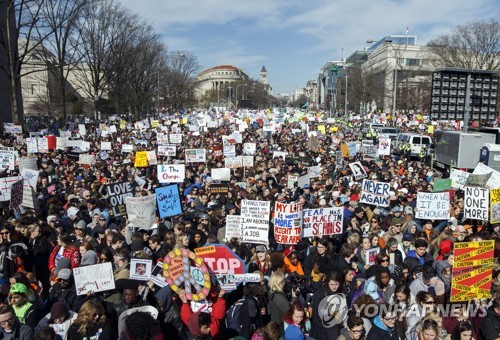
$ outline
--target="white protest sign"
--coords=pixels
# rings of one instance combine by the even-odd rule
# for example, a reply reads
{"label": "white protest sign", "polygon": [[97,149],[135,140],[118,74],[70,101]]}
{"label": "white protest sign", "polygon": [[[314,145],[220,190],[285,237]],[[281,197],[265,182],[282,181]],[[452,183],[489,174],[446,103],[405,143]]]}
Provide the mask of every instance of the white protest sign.
{"label": "white protest sign", "polygon": [[163,144],[169,144],[168,135],[169,134],[163,133],[157,133],[157,143],[158,145]]}
{"label": "white protest sign", "polygon": [[256,151],[256,143],[244,143],[243,146],[243,153],[246,155],[254,155]]}
{"label": "white protest sign", "polygon": [[73,269],[73,273],[76,290],[77,295],[86,295],[89,291],[96,292],[111,290],[115,289],[115,283],[112,265],[111,262],[100,263],[100,264],[85,266],[81,266]]}
{"label": "white protest sign", "polygon": [[117,129],[115,125],[111,125],[109,128],[109,132],[112,133],[117,133]]}
{"label": "white protest sign", "polygon": [[35,138],[29,137],[31,138],[26,138],[27,151],[28,155],[30,153],[38,153],[38,148],[37,139]]}
{"label": "white protest sign", "polygon": [[305,175],[298,178],[298,187],[300,188],[304,188],[305,185],[309,185],[310,183],[310,175],[309,173]]}
{"label": "white protest sign", "polygon": [[175,157],[176,155],[176,146],[173,144],[160,144],[162,145],[158,145],[158,155],[161,156]]}
{"label": "white protest sign", "polygon": [[204,149],[188,149],[185,151],[185,155],[186,163],[195,163],[199,162],[203,163],[206,162],[206,150]]}
{"label": "white protest sign", "polygon": [[18,164],[20,172],[21,170],[21,173],[23,169],[27,169],[36,170],[38,169],[37,164],[37,159],[35,158],[29,157],[25,157],[23,158],[19,158]]}
{"label": "white protest sign", "polygon": [[295,185],[294,185],[298,180],[298,176],[296,175],[289,175],[287,181],[287,188],[292,189],[294,189]]}
{"label": "white protest sign", "polygon": [[27,208],[35,209],[39,209],[39,205],[35,189],[27,185],[23,185],[23,198],[22,205]]}
{"label": "white protest sign", "polygon": [[152,194],[147,196],[133,197],[128,196],[125,198],[127,215],[131,225],[147,230],[149,230],[155,222],[156,210],[156,194]]}
{"label": "white protest sign", "polygon": [[491,189],[495,189],[500,188],[500,172],[499,172],[488,166],[482,163],[478,163],[476,167],[473,172],[473,174],[491,174],[488,180],[485,185],[485,187]]}
{"label": "white protest sign", "polygon": [[436,193],[418,192],[417,195],[417,210],[416,217],[420,219],[424,219],[445,220],[449,219],[449,192]]}
{"label": "white protest sign", "polygon": [[241,200],[241,242],[249,243],[266,244],[269,238],[269,225],[270,205],[270,201]]}
{"label": "white protest sign", "polygon": [[301,241],[302,229],[302,211],[303,207],[301,203],[293,203],[287,204],[276,202],[275,204],[274,227],[274,236],[277,243],[284,244],[296,244]]}
{"label": "white protest sign", "polygon": [[225,143],[223,147],[223,153],[226,158],[232,158],[236,156],[236,146],[231,144],[227,144]]}
{"label": "white protest sign", "polygon": [[472,219],[476,220],[489,221],[489,189],[473,187],[464,187],[464,219]]}
{"label": "white protest sign", "polygon": [[133,145],[129,144],[122,144],[121,154],[122,153],[132,153],[133,151]]}
{"label": "white protest sign", "polygon": [[254,156],[241,156],[242,159],[242,163],[243,167],[253,167],[254,165]]}
{"label": "white protest sign", "polygon": [[182,134],[170,134],[169,137],[170,143],[174,144],[178,144],[182,143]]}
{"label": "white protest sign", "polygon": [[151,275],[152,269],[152,260],[146,259],[136,258],[132,258],[130,261],[130,271],[129,278],[132,279],[142,281],[149,281]]}
{"label": "white protest sign", "polygon": [[226,158],[224,159],[225,163],[225,167],[229,169],[235,168],[239,168],[243,167],[243,161],[242,157],[235,157],[233,158]]}
{"label": "white protest sign", "polygon": [[391,154],[391,142],[390,138],[382,137],[379,138],[378,151],[378,155],[386,156],[390,156]]}
{"label": "white protest sign", "polygon": [[185,164],[161,164],[157,165],[158,179],[160,183],[180,183],[184,181],[185,177]]}
{"label": "white protest sign", "polygon": [[211,176],[213,180],[226,181],[230,181],[231,177],[230,170],[229,168],[212,168],[211,171]]}
{"label": "white protest sign", "polygon": [[321,173],[321,167],[319,165],[315,166],[309,167],[309,172],[310,178],[316,178],[320,177]]}
{"label": "white protest sign", "polygon": [[156,152],[154,151],[147,151],[147,160],[149,165],[157,165],[158,161],[157,160]]}
{"label": "white protest sign", "polygon": [[101,151],[110,151],[112,148],[112,143],[110,142],[101,142],[101,148],[100,146]]}
{"label": "white protest sign", "polygon": [[304,209],[303,213],[303,237],[311,237],[329,235],[341,234],[343,230],[343,207],[334,207],[332,208]]}
{"label": "white protest sign", "polygon": [[79,135],[83,137],[84,136],[86,135],[86,129],[85,124],[78,124],[78,127]]}
{"label": "white protest sign", "polygon": [[363,179],[362,191],[360,201],[361,203],[365,203],[377,206],[385,207],[389,207],[389,196],[390,184],[382,182],[376,182],[371,180]]}
{"label": "white protest sign", "polygon": [[467,181],[470,174],[467,172],[461,170],[455,169],[452,168],[450,172],[450,178],[452,181],[452,187],[456,189],[463,189]]}
{"label": "white protest sign", "polygon": [[66,147],[67,142],[67,138],[65,137],[56,137],[56,149],[59,150],[64,150]]}
{"label": "white protest sign", "polygon": [[355,180],[359,180],[367,177],[367,175],[362,165],[358,160],[357,162],[349,163],[349,166],[353,174]]}
{"label": "white protest sign", "polygon": [[92,165],[95,161],[95,157],[94,155],[86,154],[80,154],[78,163],[83,164]]}
{"label": "white protest sign", "polygon": [[25,181],[25,185],[26,184],[36,189],[38,180],[39,174],[39,170],[35,170],[29,169],[24,168],[21,172],[21,175]]}
{"label": "white protest sign", "polygon": [[12,184],[24,178],[21,177],[23,176],[11,176],[13,177],[0,178],[0,202],[3,201],[9,201],[11,198],[11,192]]}
{"label": "white protest sign", "polygon": [[48,153],[49,151],[48,144],[48,140],[44,137],[38,137],[37,140],[38,152],[43,153]]}
{"label": "white protest sign", "polygon": [[13,151],[0,150],[0,172],[6,171],[8,170],[10,171],[14,170],[15,166],[15,155]]}
{"label": "white protest sign", "polygon": [[240,238],[241,236],[241,231],[240,226],[241,220],[241,216],[237,215],[227,215],[225,221],[226,219],[225,240],[230,242],[231,238]]}

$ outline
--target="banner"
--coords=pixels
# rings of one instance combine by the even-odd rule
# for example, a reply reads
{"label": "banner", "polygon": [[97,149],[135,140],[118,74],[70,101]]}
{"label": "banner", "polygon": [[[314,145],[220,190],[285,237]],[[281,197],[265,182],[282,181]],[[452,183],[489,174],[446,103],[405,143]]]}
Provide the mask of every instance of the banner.
{"label": "banner", "polygon": [[385,156],[390,156],[391,154],[391,142],[390,138],[382,137],[379,138],[378,151],[378,155]]}
{"label": "banner", "polygon": [[274,236],[277,243],[284,244],[296,244],[301,241],[302,229],[302,213],[303,207],[301,203],[295,203],[285,204],[278,202],[275,203],[274,220]]}
{"label": "banner", "polygon": [[13,177],[0,178],[0,202],[5,201],[9,201],[11,198],[11,193],[12,185],[16,182],[24,178],[21,177],[23,176],[11,176]]}
{"label": "banner", "polygon": [[175,184],[170,186],[160,187],[155,189],[156,196],[160,218],[163,218],[177,215],[182,214],[182,204],[181,200],[178,186]]}
{"label": "banner", "polygon": [[99,264],[73,268],[73,273],[76,290],[77,295],[85,295],[92,290],[93,293],[115,289],[115,285],[114,274],[111,262],[107,262]]}
{"label": "banner", "polygon": [[213,180],[224,181],[230,181],[231,177],[231,172],[229,168],[212,168],[211,171],[211,176]]}
{"label": "banner", "polygon": [[241,238],[241,231],[240,226],[241,220],[241,216],[237,215],[227,215],[225,221],[226,221],[225,228],[225,241],[228,242],[233,238]]}
{"label": "banner", "polygon": [[303,212],[303,237],[311,237],[340,234],[343,232],[343,207],[334,207],[332,208],[305,209]]}
{"label": "banner", "polygon": [[472,300],[487,298],[491,297],[492,269],[493,269],[495,241],[468,242],[463,242],[455,243],[453,252],[454,256],[454,261],[451,286],[451,291],[450,302],[468,302]]}
{"label": "banner", "polygon": [[139,167],[148,167],[148,155],[147,151],[137,151],[135,155],[135,158],[134,167],[138,168]]}
{"label": "banner", "polygon": [[367,177],[367,173],[365,171],[363,167],[359,161],[356,162],[350,163],[349,162],[349,166],[356,181]]}
{"label": "banner", "polygon": [[149,230],[155,222],[156,212],[156,197],[155,193],[147,196],[133,197],[131,196],[125,197],[126,209],[129,221],[131,225],[138,227],[142,229]]}
{"label": "banner", "polygon": [[472,219],[485,221],[489,220],[488,200],[489,190],[484,188],[470,187],[464,187],[464,219]]}
{"label": "banner", "polygon": [[452,187],[456,189],[463,189],[463,188],[466,184],[468,178],[470,174],[467,172],[456,169],[451,169],[450,174],[450,178],[452,182]]}
{"label": "banner", "polygon": [[490,208],[491,212],[490,223],[493,224],[500,223],[500,189],[494,189],[490,190]]}
{"label": "banner", "polygon": [[420,219],[424,219],[445,220],[449,219],[449,214],[450,206],[449,204],[450,196],[448,192],[439,193],[435,193],[417,192],[417,210],[416,217]]}
{"label": "banner", "polygon": [[241,201],[241,242],[250,243],[264,244],[268,243],[270,206],[270,201],[245,200],[247,199]]}
{"label": "banner", "polygon": [[195,163],[199,162],[202,163],[206,162],[206,150],[204,149],[188,149],[185,151],[185,155],[186,163]]}
{"label": "banner", "polygon": [[364,179],[363,181],[360,202],[363,203],[371,204],[376,206],[387,207],[389,206],[389,198],[390,184],[382,182],[377,182],[370,180]]}
{"label": "banner", "polygon": [[126,211],[125,198],[133,196],[131,184],[130,182],[121,182],[117,183],[106,185],[106,189],[109,203],[111,207],[111,211],[113,216],[126,216]]}
{"label": "banner", "polygon": [[161,156],[175,157],[176,155],[176,146],[173,144],[160,144],[162,145],[158,145],[158,155]]}
{"label": "banner", "polygon": [[23,200],[23,195],[24,179],[22,179],[12,184],[11,191],[11,195],[10,204],[9,208],[15,210],[22,204]]}
{"label": "banner", "polygon": [[158,179],[160,183],[180,183],[184,181],[185,177],[185,164],[160,164],[162,165],[157,165]]}

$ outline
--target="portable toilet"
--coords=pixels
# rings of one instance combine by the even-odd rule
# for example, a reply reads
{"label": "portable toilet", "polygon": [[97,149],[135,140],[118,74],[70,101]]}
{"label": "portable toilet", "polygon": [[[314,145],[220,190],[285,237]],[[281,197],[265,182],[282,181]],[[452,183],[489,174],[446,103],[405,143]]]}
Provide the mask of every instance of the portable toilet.
{"label": "portable toilet", "polygon": [[480,157],[480,161],[484,161],[484,164],[494,169],[495,170],[500,171],[500,145],[497,144],[487,143],[481,148]]}

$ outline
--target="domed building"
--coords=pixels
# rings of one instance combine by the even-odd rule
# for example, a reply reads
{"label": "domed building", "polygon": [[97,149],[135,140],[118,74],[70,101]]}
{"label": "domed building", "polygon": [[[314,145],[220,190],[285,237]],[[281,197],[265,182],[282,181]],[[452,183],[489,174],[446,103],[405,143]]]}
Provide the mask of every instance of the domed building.
{"label": "domed building", "polygon": [[227,97],[226,91],[231,87],[231,83],[249,79],[249,77],[243,70],[231,65],[220,65],[205,70],[200,73],[197,78],[196,98],[200,99],[208,90],[216,90],[220,95],[220,97]]}

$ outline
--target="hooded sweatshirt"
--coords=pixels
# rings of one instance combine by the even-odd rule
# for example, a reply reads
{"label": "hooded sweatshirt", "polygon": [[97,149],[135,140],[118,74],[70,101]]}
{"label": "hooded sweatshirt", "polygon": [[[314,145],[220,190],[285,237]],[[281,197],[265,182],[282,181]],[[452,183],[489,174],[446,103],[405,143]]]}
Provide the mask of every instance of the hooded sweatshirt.
{"label": "hooded sweatshirt", "polygon": [[389,340],[387,339],[399,340],[399,336],[396,330],[396,328],[388,328],[383,322],[380,318],[379,316],[376,316],[373,321],[374,326],[371,328],[367,336],[366,340],[381,340],[379,339]]}
{"label": "hooded sweatshirt", "polygon": [[446,268],[451,267],[450,263],[448,261],[442,260],[438,260],[433,263],[433,268],[436,272],[440,280],[444,283],[445,287],[445,291],[450,291],[451,287],[451,272],[449,276],[444,276],[443,272]]}

